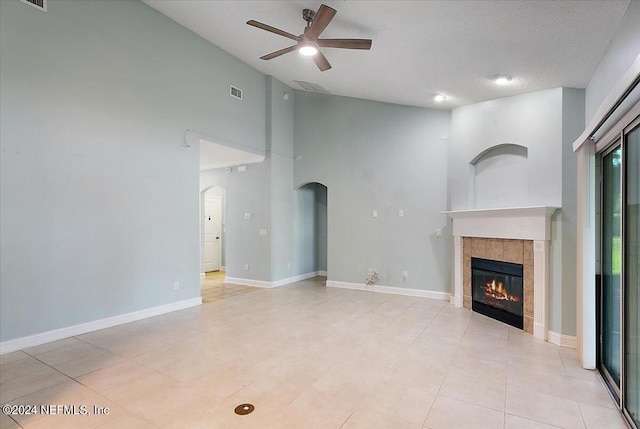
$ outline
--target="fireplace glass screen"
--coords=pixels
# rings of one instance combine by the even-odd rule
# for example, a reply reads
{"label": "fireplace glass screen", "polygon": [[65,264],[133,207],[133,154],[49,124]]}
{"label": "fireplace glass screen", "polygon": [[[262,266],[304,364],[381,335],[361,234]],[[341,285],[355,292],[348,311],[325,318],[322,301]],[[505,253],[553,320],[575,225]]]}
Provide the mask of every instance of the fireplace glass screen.
{"label": "fireplace glass screen", "polygon": [[523,265],[477,258],[472,258],[472,310],[522,329],[523,325]]}

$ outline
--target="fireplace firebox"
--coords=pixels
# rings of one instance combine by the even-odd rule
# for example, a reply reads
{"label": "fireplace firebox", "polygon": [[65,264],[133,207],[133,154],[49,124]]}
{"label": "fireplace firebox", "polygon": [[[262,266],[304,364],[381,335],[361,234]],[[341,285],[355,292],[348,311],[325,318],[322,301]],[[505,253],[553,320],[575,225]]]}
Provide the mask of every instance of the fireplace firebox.
{"label": "fireplace firebox", "polygon": [[523,330],[523,265],[499,261],[476,258],[471,258],[472,284],[472,310],[498,320]]}

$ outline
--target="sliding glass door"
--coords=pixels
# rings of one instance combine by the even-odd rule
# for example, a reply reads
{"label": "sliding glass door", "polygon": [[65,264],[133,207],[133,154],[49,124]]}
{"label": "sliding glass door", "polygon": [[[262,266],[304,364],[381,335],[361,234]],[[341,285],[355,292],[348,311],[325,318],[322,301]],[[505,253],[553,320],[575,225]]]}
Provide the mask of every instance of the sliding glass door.
{"label": "sliding glass door", "polygon": [[625,140],[625,173],[624,238],[624,320],[624,361],[623,403],[626,412],[636,425],[640,427],[640,316],[639,308],[640,304],[640,124],[627,133]]}
{"label": "sliding glass door", "polygon": [[618,138],[601,154],[601,267],[599,368],[629,423],[640,429],[640,218],[640,116],[620,133]]}
{"label": "sliding glass door", "polygon": [[621,235],[622,225],[621,220],[622,198],[622,150],[619,141],[612,149],[602,157],[602,290],[601,301],[602,305],[601,314],[601,368],[608,382],[613,389],[616,396],[620,397],[621,351],[621,273],[622,268],[621,249]]}

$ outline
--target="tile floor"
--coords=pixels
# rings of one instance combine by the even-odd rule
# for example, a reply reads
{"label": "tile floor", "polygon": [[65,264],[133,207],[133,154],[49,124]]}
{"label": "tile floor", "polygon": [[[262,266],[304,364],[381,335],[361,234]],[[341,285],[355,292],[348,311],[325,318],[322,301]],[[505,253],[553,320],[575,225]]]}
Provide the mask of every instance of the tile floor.
{"label": "tile floor", "polygon": [[[229,296],[204,305],[39,346],[0,356],[0,400],[2,404],[87,406],[90,415],[54,415],[2,416],[0,428],[223,428],[420,429],[504,428],[511,429],[575,428],[610,429],[626,427],[595,371],[582,370],[573,350],[560,348],[497,322],[440,301],[324,287],[321,277],[279,288]],[[232,410],[245,401],[256,405],[254,413],[239,417]],[[93,415],[93,407],[109,407],[109,414]]]}
{"label": "tile floor", "polygon": [[260,288],[256,287],[241,285],[225,283],[225,271],[206,272],[205,278],[201,278],[201,294],[203,303],[208,303],[233,296],[260,290]]}

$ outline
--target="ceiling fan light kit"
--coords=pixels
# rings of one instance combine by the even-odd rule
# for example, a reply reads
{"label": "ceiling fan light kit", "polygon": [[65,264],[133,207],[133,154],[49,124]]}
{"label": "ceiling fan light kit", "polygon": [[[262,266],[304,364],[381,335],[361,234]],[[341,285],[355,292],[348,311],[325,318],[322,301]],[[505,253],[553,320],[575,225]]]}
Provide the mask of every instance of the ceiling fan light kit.
{"label": "ceiling fan light kit", "polygon": [[306,44],[302,44],[298,49],[299,54],[303,56],[312,56],[317,54],[318,53],[317,44],[307,43]]}
{"label": "ceiling fan light kit", "polygon": [[508,75],[501,74],[497,74],[492,77],[492,79],[496,84],[501,86],[509,84],[512,81],[512,77]]}
{"label": "ceiling fan light kit", "polygon": [[246,24],[287,38],[298,42],[296,44],[262,56],[261,59],[266,60],[272,59],[296,50],[302,55],[312,57],[316,65],[322,72],[331,69],[331,65],[319,48],[330,48],[349,49],[370,50],[372,42],[371,39],[319,39],[320,34],[325,30],[337,12],[336,10],[326,5],[322,4],[316,13],[309,9],[303,9],[302,16],[307,23],[303,33],[298,36],[260,22],[253,20],[249,20]]}

